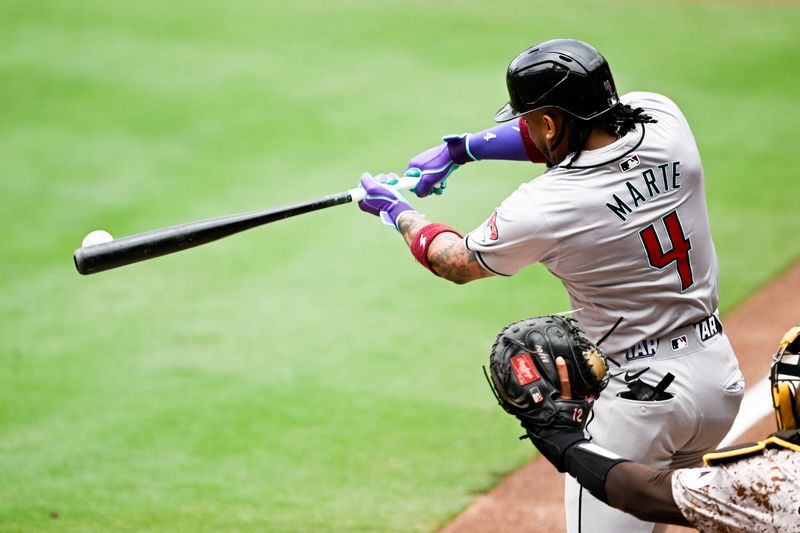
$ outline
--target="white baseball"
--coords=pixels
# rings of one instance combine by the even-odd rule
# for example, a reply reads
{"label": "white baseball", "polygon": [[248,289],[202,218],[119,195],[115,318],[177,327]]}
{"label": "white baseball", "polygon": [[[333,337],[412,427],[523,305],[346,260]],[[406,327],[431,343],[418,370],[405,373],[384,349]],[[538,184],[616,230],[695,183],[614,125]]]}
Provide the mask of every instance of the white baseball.
{"label": "white baseball", "polygon": [[113,239],[111,234],[104,230],[94,230],[85,236],[81,244],[83,248],[84,247],[103,243],[112,241]]}

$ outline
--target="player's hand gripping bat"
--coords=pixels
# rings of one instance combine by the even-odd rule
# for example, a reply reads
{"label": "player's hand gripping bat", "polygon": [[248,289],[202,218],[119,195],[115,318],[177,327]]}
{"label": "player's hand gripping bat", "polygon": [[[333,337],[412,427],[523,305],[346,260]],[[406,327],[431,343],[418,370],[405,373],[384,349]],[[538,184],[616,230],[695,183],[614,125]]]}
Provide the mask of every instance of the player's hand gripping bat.
{"label": "player's hand gripping bat", "polygon": [[[98,244],[82,247],[75,250],[73,258],[76,268],[80,274],[88,275],[192,248],[259,226],[298,215],[342,204],[361,201],[366,195],[364,188],[359,187],[342,192],[294,204],[252,212],[201,220],[154,230]],[[418,178],[403,177],[399,179],[396,188],[406,190],[413,188],[419,182]]]}

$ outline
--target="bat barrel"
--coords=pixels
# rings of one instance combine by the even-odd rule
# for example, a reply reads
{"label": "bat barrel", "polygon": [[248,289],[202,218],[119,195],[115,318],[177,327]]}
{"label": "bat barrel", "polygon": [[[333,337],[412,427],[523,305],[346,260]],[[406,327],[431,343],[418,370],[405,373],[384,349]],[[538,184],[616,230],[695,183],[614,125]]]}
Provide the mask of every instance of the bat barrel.
{"label": "bat barrel", "polygon": [[[225,236],[219,234],[220,227],[213,225],[213,221],[207,221],[202,226],[200,221],[121,238],[105,243],[80,248],[75,251],[73,258],[78,272],[85,275],[99,272],[172,253],[207,243]],[[228,235],[236,232],[232,230]]]}
{"label": "bat barrel", "polygon": [[73,257],[76,268],[80,274],[87,275],[162,256],[205,244],[254,227],[309,212],[345,203],[351,202],[352,198],[349,191],[304,202],[271,209],[192,222],[121,238],[105,243],[83,247],[75,250]]}
{"label": "bat barrel", "polygon": [[[366,198],[366,192],[362,187],[290,205],[259,211],[192,222],[121,238],[109,242],[83,247],[75,250],[73,258],[76,269],[81,274],[87,275],[162,256],[205,244],[257,226],[317,210],[351,202],[358,202]],[[411,189],[418,183],[419,177],[401,177],[394,186],[399,189]]]}

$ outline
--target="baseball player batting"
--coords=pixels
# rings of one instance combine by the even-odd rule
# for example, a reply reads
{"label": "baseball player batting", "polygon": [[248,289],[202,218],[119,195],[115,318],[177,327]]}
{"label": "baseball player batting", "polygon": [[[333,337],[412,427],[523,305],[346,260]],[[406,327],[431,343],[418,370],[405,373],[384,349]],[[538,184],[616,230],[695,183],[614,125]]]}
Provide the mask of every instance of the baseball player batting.
{"label": "baseball player batting", "polygon": [[[607,61],[594,47],[575,39],[557,39],[535,45],[519,54],[507,68],[508,103],[494,116],[501,125],[473,134],[449,135],[438,145],[411,159],[405,174],[421,178],[414,191],[419,196],[443,192],[448,177],[458,166],[479,160],[498,159],[546,163],[544,174],[520,185],[475,229],[463,237],[452,227],[425,219],[392,185],[397,176],[364,174],[360,180],[368,195],[358,205],[400,231],[416,260],[436,275],[460,284],[491,276],[511,276],[530,264],[540,263],[563,282],[579,325],[595,341],[602,339],[611,367],[608,389],[594,407],[594,420],[586,430],[592,441],[618,454],[654,468],[697,466],[707,450],[715,448],[731,427],[744,393],[744,382],[733,351],[718,318],[718,264],[709,226],[700,156],[687,120],[674,102],[658,93],[634,92],[619,96]],[[653,532],[655,525],[607,506],[567,478],[565,500],[569,533]]]}
{"label": "baseball player batting", "polygon": [[489,368],[492,388],[501,406],[520,421],[530,439],[558,470],[568,473],[597,498],[642,519],[693,527],[703,532],[751,533],[800,531],[800,432],[798,426],[800,411],[800,325],[785,334],[771,363],[770,380],[778,431],[758,442],[735,446],[705,454],[703,468],[657,469],[624,458],[587,440],[584,433],[585,416],[575,417],[573,413],[589,414],[596,394],[602,396],[608,377],[603,375],[602,353],[563,317],[532,317],[513,324],[501,331],[492,349]]}

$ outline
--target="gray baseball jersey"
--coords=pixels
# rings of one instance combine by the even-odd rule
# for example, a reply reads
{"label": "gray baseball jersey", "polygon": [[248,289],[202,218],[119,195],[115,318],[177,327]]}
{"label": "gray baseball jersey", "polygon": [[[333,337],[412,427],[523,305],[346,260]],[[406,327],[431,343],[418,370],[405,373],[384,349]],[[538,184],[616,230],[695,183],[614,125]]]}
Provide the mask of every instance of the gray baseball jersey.
{"label": "gray baseball jersey", "polygon": [[714,313],[718,303],[718,275],[716,255],[710,234],[701,162],[692,132],[683,114],[673,102],[660,94],[637,92],[622,96],[623,103],[642,108],[658,122],[639,126],[609,146],[583,152],[573,167],[568,166],[571,157],[514,191],[483,224],[467,235],[466,244],[486,269],[501,275],[511,275],[530,264],[540,262],[563,282],[580,323],[590,339],[599,340],[620,317],[625,317],[616,331],[604,343],[605,352],[613,354],[634,348],[645,339],[654,339],[680,326],[696,322]]}
{"label": "gray baseball jersey", "polygon": [[701,532],[712,532],[723,531],[733,533],[800,532],[800,452],[786,449],[770,449],[761,455],[714,467],[676,470],[672,477],[672,491],[675,502],[688,521]]}

